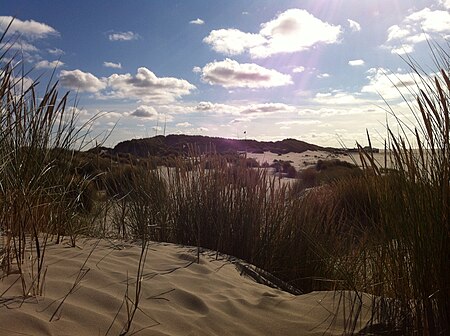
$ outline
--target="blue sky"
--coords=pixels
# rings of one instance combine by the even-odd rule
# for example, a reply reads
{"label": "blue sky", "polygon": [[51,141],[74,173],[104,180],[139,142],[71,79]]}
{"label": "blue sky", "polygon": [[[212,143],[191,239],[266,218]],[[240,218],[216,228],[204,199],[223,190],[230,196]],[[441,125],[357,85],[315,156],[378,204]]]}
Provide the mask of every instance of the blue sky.
{"label": "blue sky", "polygon": [[54,71],[62,90],[69,90],[77,96],[81,123],[98,113],[106,113],[94,123],[94,132],[105,132],[115,127],[106,144],[112,146],[122,140],[152,136],[164,132],[242,138],[245,131],[249,139],[276,140],[290,137],[321,145],[340,146],[341,141],[352,148],[356,140],[364,142],[366,127],[380,141],[385,133],[385,99],[395,111],[408,117],[408,111],[393,83],[410,83],[413,78],[402,57],[411,55],[430,72],[434,71],[426,38],[442,44],[450,38],[450,0],[274,0],[202,0],[66,1],[0,0],[0,31],[5,29],[11,17],[16,17],[8,36],[17,41],[13,49],[21,51],[26,69],[33,69],[29,78],[42,77],[41,82]]}

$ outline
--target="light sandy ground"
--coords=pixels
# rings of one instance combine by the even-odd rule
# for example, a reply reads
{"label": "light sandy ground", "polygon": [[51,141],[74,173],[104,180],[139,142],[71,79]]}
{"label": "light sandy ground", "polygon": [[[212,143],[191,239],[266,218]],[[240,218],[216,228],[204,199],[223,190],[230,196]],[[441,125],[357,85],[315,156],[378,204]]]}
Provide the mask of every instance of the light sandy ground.
{"label": "light sandy ground", "polygon": [[[148,259],[142,279],[141,310],[137,311],[130,335],[310,335],[341,334],[343,325],[342,310],[336,315],[339,293],[327,292],[317,292],[297,296],[259,284],[238,272],[235,264],[225,260],[216,261],[212,253],[203,253],[200,264],[195,263],[195,249],[170,244],[152,243],[148,253]],[[134,296],[134,281],[140,250],[138,246],[117,241],[100,241],[87,239],[79,242],[79,247],[71,248],[64,244],[48,246],[46,258],[48,267],[43,297],[21,300],[19,281],[10,287],[18,276],[13,274],[0,281],[0,335],[119,335],[126,320],[125,306],[120,310],[126,290],[128,277],[130,297]],[[85,275],[72,293],[62,300],[70,291],[86,259],[84,269]],[[53,321],[48,322],[62,301]],[[88,255],[97,242],[98,246],[89,258]],[[119,310],[116,321],[112,323]]]}
{"label": "light sandy ground", "polygon": [[[278,155],[278,154],[270,152],[258,153],[247,153],[247,157],[254,158],[261,164],[265,162],[272,164],[274,160],[291,161],[291,163],[297,170],[301,170],[316,164],[318,160],[326,160],[337,159],[344,161],[361,165],[361,162],[358,153],[339,154],[323,151],[309,151],[309,150],[302,153],[290,153]],[[384,153],[373,153],[375,159],[380,165],[384,165]]]}

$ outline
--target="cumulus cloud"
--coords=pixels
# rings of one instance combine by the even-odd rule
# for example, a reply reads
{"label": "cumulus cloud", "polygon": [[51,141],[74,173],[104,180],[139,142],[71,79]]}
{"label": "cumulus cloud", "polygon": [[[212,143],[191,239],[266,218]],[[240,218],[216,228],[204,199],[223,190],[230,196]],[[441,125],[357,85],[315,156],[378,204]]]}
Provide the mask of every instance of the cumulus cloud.
{"label": "cumulus cloud", "polygon": [[420,79],[417,75],[410,73],[392,73],[385,69],[381,68],[375,69],[373,68],[368,71],[368,77],[369,83],[362,88],[361,92],[366,93],[371,93],[379,95],[385,99],[392,100],[396,99],[403,100],[402,95],[408,98],[417,87],[418,83],[422,83]]}
{"label": "cumulus cloud", "polygon": [[140,105],[135,109],[129,112],[125,113],[125,115],[133,116],[133,117],[150,120],[159,120],[163,122],[169,122],[173,121],[173,115],[163,114],[157,111],[153,106],[145,105]]}
{"label": "cumulus cloud", "polygon": [[231,124],[236,124],[249,122],[252,120],[249,118],[236,118],[232,120],[228,123]]}
{"label": "cumulus cloud", "polygon": [[331,77],[331,75],[327,73],[320,73],[322,74],[318,74],[317,77],[317,78],[322,79]]}
{"label": "cumulus cloud", "polygon": [[63,66],[64,64],[63,62],[56,60],[50,62],[46,60],[42,60],[42,61],[37,62],[35,66],[36,69],[54,69]]}
{"label": "cumulus cloud", "polygon": [[[22,36],[35,39],[41,38],[45,38],[52,35],[59,35],[59,32],[52,27],[44,23],[39,22],[32,20],[27,20],[23,21],[19,19],[15,18],[11,25],[8,31],[8,34],[18,33]],[[4,32],[13,18],[14,17],[8,16],[0,16],[0,32]]]}
{"label": "cumulus cloud", "polygon": [[360,31],[361,29],[361,27],[359,23],[353,20],[349,19],[347,19],[350,29],[354,32]]}
{"label": "cumulus cloud", "polygon": [[248,106],[250,107],[245,108],[240,111],[240,114],[247,115],[263,115],[277,113],[292,112],[296,109],[294,107],[281,103],[264,103],[260,104],[255,104]]}
{"label": "cumulus cloud", "polygon": [[439,1],[442,6],[448,9],[450,9],[450,0],[441,0]]}
{"label": "cumulus cloud", "polygon": [[184,128],[189,127],[193,125],[188,122],[184,122],[182,123],[178,123],[174,126],[181,127],[186,127]]}
{"label": "cumulus cloud", "polygon": [[56,56],[60,56],[64,54],[64,51],[58,48],[54,48],[50,49],[46,49],[48,50],[46,51],[52,55]]}
{"label": "cumulus cloud", "polygon": [[9,42],[5,43],[0,43],[0,48],[4,50],[11,49],[15,49],[27,52],[34,52],[39,50],[33,45],[21,39],[17,41],[16,41],[13,43]]}
{"label": "cumulus cloud", "polygon": [[448,11],[438,10],[432,10],[428,8],[424,8],[423,10],[413,13],[406,18],[405,22],[414,25],[420,25],[425,32],[448,33],[450,32],[450,14]]}
{"label": "cumulus cloud", "polygon": [[71,71],[62,70],[60,74],[60,81],[61,85],[71,89],[77,90],[81,92],[90,92],[92,93],[97,92],[105,88],[106,84],[104,80],[100,79],[93,75],[93,74],[76,69]]}
{"label": "cumulus cloud", "polygon": [[[192,108],[188,108],[189,112],[199,112],[221,114],[219,115],[225,114],[238,115],[239,113],[240,107],[228,104],[216,103],[211,102],[207,101],[202,101],[198,103]],[[183,109],[186,110],[186,108]]]}
{"label": "cumulus cloud", "polygon": [[401,55],[412,53],[414,50],[414,49],[413,45],[408,44],[404,44],[397,47],[393,47],[391,50],[391,53]]}
{"label": "cumulus cloud", "polygon": [[130,98],[139,99],[145,101],[154,101],[160,103],[173,101],[183,96],[191,93],[196,87],[187,81],[186,80],[170,77],[158,77],[151,71],[144,67],[140,67],[137,71],[136,75],[126,74],[114,74],[107,78],[108,87],[111,89],[110,96],[117,98]]}
{"label": "cumulus cloud", "polygon": [[189,104],[175,105],[166,105],[163,109],[158,105],[158,111],[169,111],[176,114],[196,114],[201,113],[210,116],[218,116],[223,117],[230,116],[234,116],[240,119],[245,118],[247,121],[256,119],[270,115],[276,115],[297,112],[298,107],[284,103],[270,102],[266,103],[248,102],[238,102],[234,104],[218,103],[207,101],[202,101],[194,105]]}
{"label": "cumulus cloud", "polygon": [[206,64],[202,70],[202,80],[212,85],[220,85],[226,88],[235,88],[239,87],[252,88],[267,88],[288,85],[293,83],[290,75],[284,74],[272,69],[268,69],[252,63],[245,63],[241,64],[234,60],[226,59],[223,61],[217,61]]}
{"label": "cumulus cloud", "polygon": [[301,73],[305,71],[305,67],[301,66],[300,66],[293,68],[292,72],[295,73]]}
{"label": "cumulus cloud", "polygon": [[199,25],[203,25],[205,23],[202,19],[198,18],[189,22],[190,24]]}
{"label": "cumulus cloud", "polygon": [[194,68],[193,66],[192,72],[197,73],[201,73],[202,71],[201,67],[195,66]]}
{"label": "cumulus cloud", "polygon": [[135,33],[131,31],[126,31],[128,32],[124,32],[110,33],[108,37],[110,41],[127,41],[136,40],[139,38],[139,34]]}
{"label": "cumulus cloud", "polygon": [[[435,35],[447,37],[450,36],[450,12],[447,10],[433,10],[429,8],[426,8],[412,13],[405,17],[400,24],[389,27],[387,31],[387,38],[385,47],[389,49],[394,53],[408,53],[414,51],[414,45],[424,41],[431,36]],[[441,1],[442,5],[446,6],[446,1]]]}
{"label": "cumulus cloud", "polygon": [[200,102],[195,106],[195,110],[202,111],[206,111],[214,109],[217,107],[217,104],[211,102],[207,102],[203,101],[201,102]]}
{"label": "cumulus cloud", "polygon": [[375,101],[366,99],[360,97],[361,94],[356,93],[340,92],[333,93],[317,93],[312,100],[315,103],[322,105],[332,105],[330,106],[345,105],[351,106],[360,105],[370,105],[376,102]]}
{"label": "cumulus cloud", "polygon": [[364,60],[360,59],[356,59],[358,60],[351,60],[347,63],[351,66],[361,66],[365,64]]}
{"label": "cumulus cloud", "polygon": [[262,24],[262,28],[260,34],[267,39],[266,45],[253,48],[250,52],[255,56],[260,57],[269,56],[273,54],[287,52],[294,52],[308,49],[313,46],[319,43],[331,44],[339,42],[339,37],[341,33],[341,27],[332,25],[317,18],[305,10],[297,9],[290,9],[281,14],[275,19],[266,23]]}
{"label": "cumulus cloud", "polygon": [[158,117],[158,113],[152,106],[148,106],[142,105],[140,106],[130,113],[130,115],[137,117],[144,118],[155,119]]}
{"label": "cumulus cloud", "polygon": [[[14,77],[14,75],[11,79],[12,86],[19,87],[20,87],[21,90],[26,91],[32,86],[35,84],[35,81],[31,78],[27,76],[20,77]],[[14,99],[20,99],[20,95],[16,95],[18,96],[14,96]]]}
{"label": "cumulus cloud", "polygon": [[390,26],[387,31],[388,35],[387,40],[389,42],[395,40],[404,38],[410,35],[411,31],[407,28],[402,28],[398,25],[392,25],[394,26]]}
{"label": "cumulus cloud", "polygon": [[228,55],[234,55],[241,54],[258,46],[262,45],[266,43],[266,39],[259,34],[247,33],[241,31],[237,29],[220,29],[211,31],[209,35],[202,40],[211,46],[213,50],[220,53]]}
{"label": "cumulus cloud", "polygon": [[122,66],[120,62],[119,63],[109,62],[103,62],[103,66],[106,67],[120,69],[122,68]]}
{"label": "cumulus cloud", "polygon": [[214,51],[230,55],[234,55],[248,52],[253,57],[261,58],[280,53],[290,53],[309,49],[319,43],[331,44],[338,42],[342,31],[340,26],[332,25],[317,18],[305,10],[301,9],[290,9],[278,15],[278,16],[271,21],[262,24],[259,33],[249,33],[243,32],[237,29],[227,29],[213,30],[203,41],[211,46]]}

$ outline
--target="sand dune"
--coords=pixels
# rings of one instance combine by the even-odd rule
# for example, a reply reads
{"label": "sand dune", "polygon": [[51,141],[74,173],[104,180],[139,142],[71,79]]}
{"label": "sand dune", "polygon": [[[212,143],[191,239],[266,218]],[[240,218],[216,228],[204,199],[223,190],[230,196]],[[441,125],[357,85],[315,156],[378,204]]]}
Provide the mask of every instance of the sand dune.
{"label": "sand dune", "polygon": [[[196,263],[195,249],[171,244],[151,243],[143,275],[140,307],[135,316],[130,333],[134,335],[306,335],[341,334],[343,330],[343,318],[342,309],[336,314],[339,295],[344,293],[316,292],[297,296],[257,283],[250,278],[240,274],[234,263],[228,260],[215,260],[214,253],[203,252],[199,264]],[[140,251],[138,246],[118,241],[87,239],[79,242],[79,247],[71,248],[64,244],[50,244],[47,248],[46,264],[47,268],[43,297],[22,299],[19,281],[14,283],[18,276],[14,274],[2,279],[0,283],[1,300],[0,313],[0,335],[119,335],[127,319],[124,299],[128,284],[130,297],[134,296],[134,282]],[[71,292],[73,286],[80,274],[84,276]]]}
{"label": "sand dune", "polygon": [[[278,154],[270,152],[258,153],[247,153],[247,157],[254,158],[261,164],[265,162],[272,164],[275,160],[290,161],[297,170],[301,170],[316,164],[318,160],[326,160],[339,159],[339,160],[355,164],[361,167],[361,161],[358,153],[339,154],[325,151],[311,151],[309,150],[302,153],[296,153]],[[385,156],[384,152],[372,154],[375,160],[380,166],[384,165]]]}

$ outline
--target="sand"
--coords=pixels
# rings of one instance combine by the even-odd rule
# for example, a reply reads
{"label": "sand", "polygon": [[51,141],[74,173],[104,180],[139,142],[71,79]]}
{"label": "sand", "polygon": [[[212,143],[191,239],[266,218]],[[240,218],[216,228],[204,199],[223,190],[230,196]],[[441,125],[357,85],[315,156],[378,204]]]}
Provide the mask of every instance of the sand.
{"label": "sand", "polygon": [[[318,160],[328,160],[339,159],[339,160],[355,164],[361,167],[361,161],[358,153],[341,154],[324,151],[311,151],[309,150],[301,153],[294,153],[278,154],[270,152],[258,153],[247,153],[247,157],[254,158],[261,164],[265,162],[272,164],[274,160],[283,161],[290,161],[293,166],[298,170],[302,170],[316,164]],[[384,163],[384,151],[379,153],[373,153],[374,159],[381,167]]]}
{"label": "sand", "polygon": [[[202,254],[198,265],[195,248],[163,243],[151,243],[142,279],[141,301],[130,331],[134,335],[340,335],[343,330],[342,308],[336,315],[339,295],[352,296],[347,292],[315,292],[296,296],[258,283],[249,277],[240,274],[235,263],[227,259],[215,260],[215,252],[207,251]],[[134,244],[111,240],[82,239],[74,249],[66,244],[49,244],[46,251],[47,272],[42,296],[23,299],[17,274],[4,277],[0,283],[0,335],[119,335],[127,320],[126,308],[123,304],[128,282],[130,297],[134,296],[134,281],[141,248]],[[80,282],[70,291],[80,274],[84,274]],[[94,252],[88,256],[95,246]]]}

